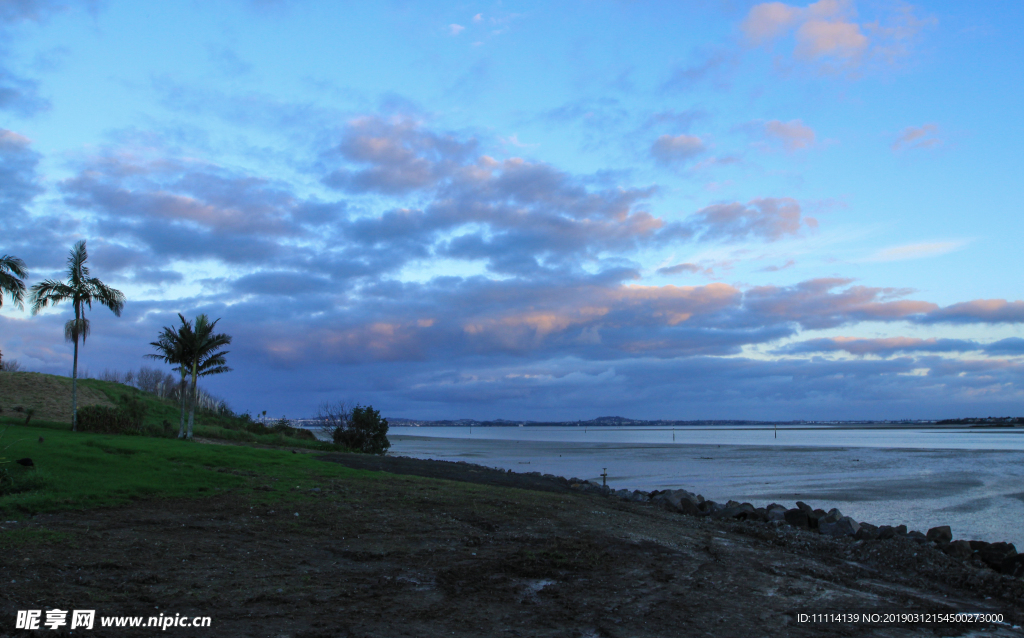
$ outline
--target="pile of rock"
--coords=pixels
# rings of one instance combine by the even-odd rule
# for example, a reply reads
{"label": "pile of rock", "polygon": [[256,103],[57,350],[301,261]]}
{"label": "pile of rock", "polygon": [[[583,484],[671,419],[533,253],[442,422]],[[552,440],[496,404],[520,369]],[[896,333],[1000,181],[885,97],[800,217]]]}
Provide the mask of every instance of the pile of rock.
{"label": "pile of rock", "polygon": [[954,558],[973,562],[1014,577],[1024,577],[1024,554],[1018,554],[1013,543],[953,540],[950,526],[940,526],[929,529],[927,533],[909,531],[905,525],[892,526],[886,525],[876,526],[866,522],[858,522],[834,508],[828,511],[816,509],[801,501],[792,509],[776,503],[760,508],[731,500],[724,504],[706,499],[701,495],[680,489],[648,492],[612,489],[573,477],[568,483],[573,489],[661,507],[672,512],[709,518],[754,521],[778,527],[785,526],[838,538],[847,537],[861,541],[885,541],[897,538],[932,546]]}

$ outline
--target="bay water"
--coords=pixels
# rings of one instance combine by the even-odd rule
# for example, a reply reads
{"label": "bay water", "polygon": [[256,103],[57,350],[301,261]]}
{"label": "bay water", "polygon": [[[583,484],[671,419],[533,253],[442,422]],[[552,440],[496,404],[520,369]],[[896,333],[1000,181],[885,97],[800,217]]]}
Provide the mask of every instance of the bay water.
{"label": "bay water", "polygon": [[718,502],[733,500],[763,506],[775,501],[791,508],[798,499],[826,511],[835,506],[856,520],[876,524],[904,525],[923,532],[937,525],[950,525],[956,539],[1012,542],[1024,552],[1024,428],[981,428],[845,424],[837,425],[765,425],[654,427],[391,427],[391,454],[472,463],[518,472],[535,471],[602,482],[615,489],[686,489]]}

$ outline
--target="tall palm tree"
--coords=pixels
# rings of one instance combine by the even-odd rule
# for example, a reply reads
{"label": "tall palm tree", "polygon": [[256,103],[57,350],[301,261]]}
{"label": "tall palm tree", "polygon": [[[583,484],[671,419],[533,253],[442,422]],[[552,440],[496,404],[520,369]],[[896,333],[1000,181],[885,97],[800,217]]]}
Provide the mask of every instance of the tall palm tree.
{"label": "tall palm tree", "polygon": [[225,355],[229,352],[219,352],[221,348],[231,343],[232,337],[226,334],[215,334],[213,330],[220,319],[210,322],[207,314],[201,314],[196,317],[188,345],[189,363],[191,370],[191,381],[190,404],[187,437],[190,441],[193,437],[194,414],[197,396],[197,382],[200,377],[228,372],[232,369],[226,365]]}
{"label": "tall palm tree", "polygon": [[3,294],[7,293],[10,297],[12,302],[20,308],[24,308],[25,283],[21,280],[28,277],[25,262],[19,258],[3,254],[0,258],[0,308],[3,304]]}
{"label": "tall palm tree", "polygon": [[180,383],[179,390],[181,407],[179,432],[178,438],[185,438],[186,382],[191,356],[188,348],[193,331],[192,324],[182,314],[178,313],[182,325],[176,328],[164,327],[157,341],[149,343],[159,352],[155,354],[147,354],[146,357],[160,360],[166,363],[178,366],[172,369],[180,373]]}
{"label": "tall palm tree", "polygon": [[90,277],[90,272],[86,262],[88,258],[85,239],[74,244],[67,261],[67,281],[45,280],[31,287],[32,314],[34,315],[51,304],[55,306],[64,301],[71,301],[75,314],[74,318],[65,324],[65,339],[74,343],[72,410],[72,430],[77,431],[77,372],[79,337],[84,343],[90,331],[90,321],[84,317],[86,306],[90,309],[94,301],[110,309],[116,316],[120,316],[126,299],[122,292],[109,287],[97,278]]}

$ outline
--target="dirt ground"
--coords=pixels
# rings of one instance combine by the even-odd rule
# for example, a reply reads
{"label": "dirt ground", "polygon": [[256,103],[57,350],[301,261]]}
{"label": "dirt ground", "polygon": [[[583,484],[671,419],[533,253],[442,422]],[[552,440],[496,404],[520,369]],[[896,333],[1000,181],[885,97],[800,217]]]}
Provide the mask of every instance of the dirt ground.
{"label": "dirt ground", "polygon": [[[98,615],[184,615],[213,617],[208,629],[126,630],[96,629],[74,635],[108,635],[349,637],[442,636],[476,637],[831,636],[1022,636],[1024,582],[957,561],[931,548],[903,539],[859,543],[750,522],[718,521],[669,513],[649,506],[571,491],[558,481],[497,471],[467,464],[334,454],[324,459],[357,468],[389,470],[384,480],[333,480],[295,490],[311,497],[296,505],[269,504],[237,492],[202,500],[144,502],[129,507],[40,516],[0,526],[9,529],[44,529],[68,535],[58,543],[20,545],[0,551],[0,636],[31,635],[14,629],[16,609],[96,609]],[[985,612],[1003,614],[1004,623],[800,622],[800,614],[876,613]]]}

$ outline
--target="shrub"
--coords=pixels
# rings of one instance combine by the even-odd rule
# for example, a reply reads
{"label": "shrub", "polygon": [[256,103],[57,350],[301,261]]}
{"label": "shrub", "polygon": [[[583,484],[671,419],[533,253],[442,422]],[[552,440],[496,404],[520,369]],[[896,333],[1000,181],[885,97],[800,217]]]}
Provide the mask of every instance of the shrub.
{"label": "shrub", "polygon": [[123,409],[104,406],[90,405],[78,409],[77,420],[79,430],[97,433],[122,434],[139,434],[141,422],[133,419],[131,415]]}
{"label": "shrub", "polygon": [[341,427],[334,429],[332,437],[335,443],[356,451],[360,451],[365,453],[384,454],[391,445],[386,436],[388,429],[388,421],[380,417],[379,411],[373,410],[372,406],[363,407],[357,404],[352,410],[346,424],[347,427]]}

